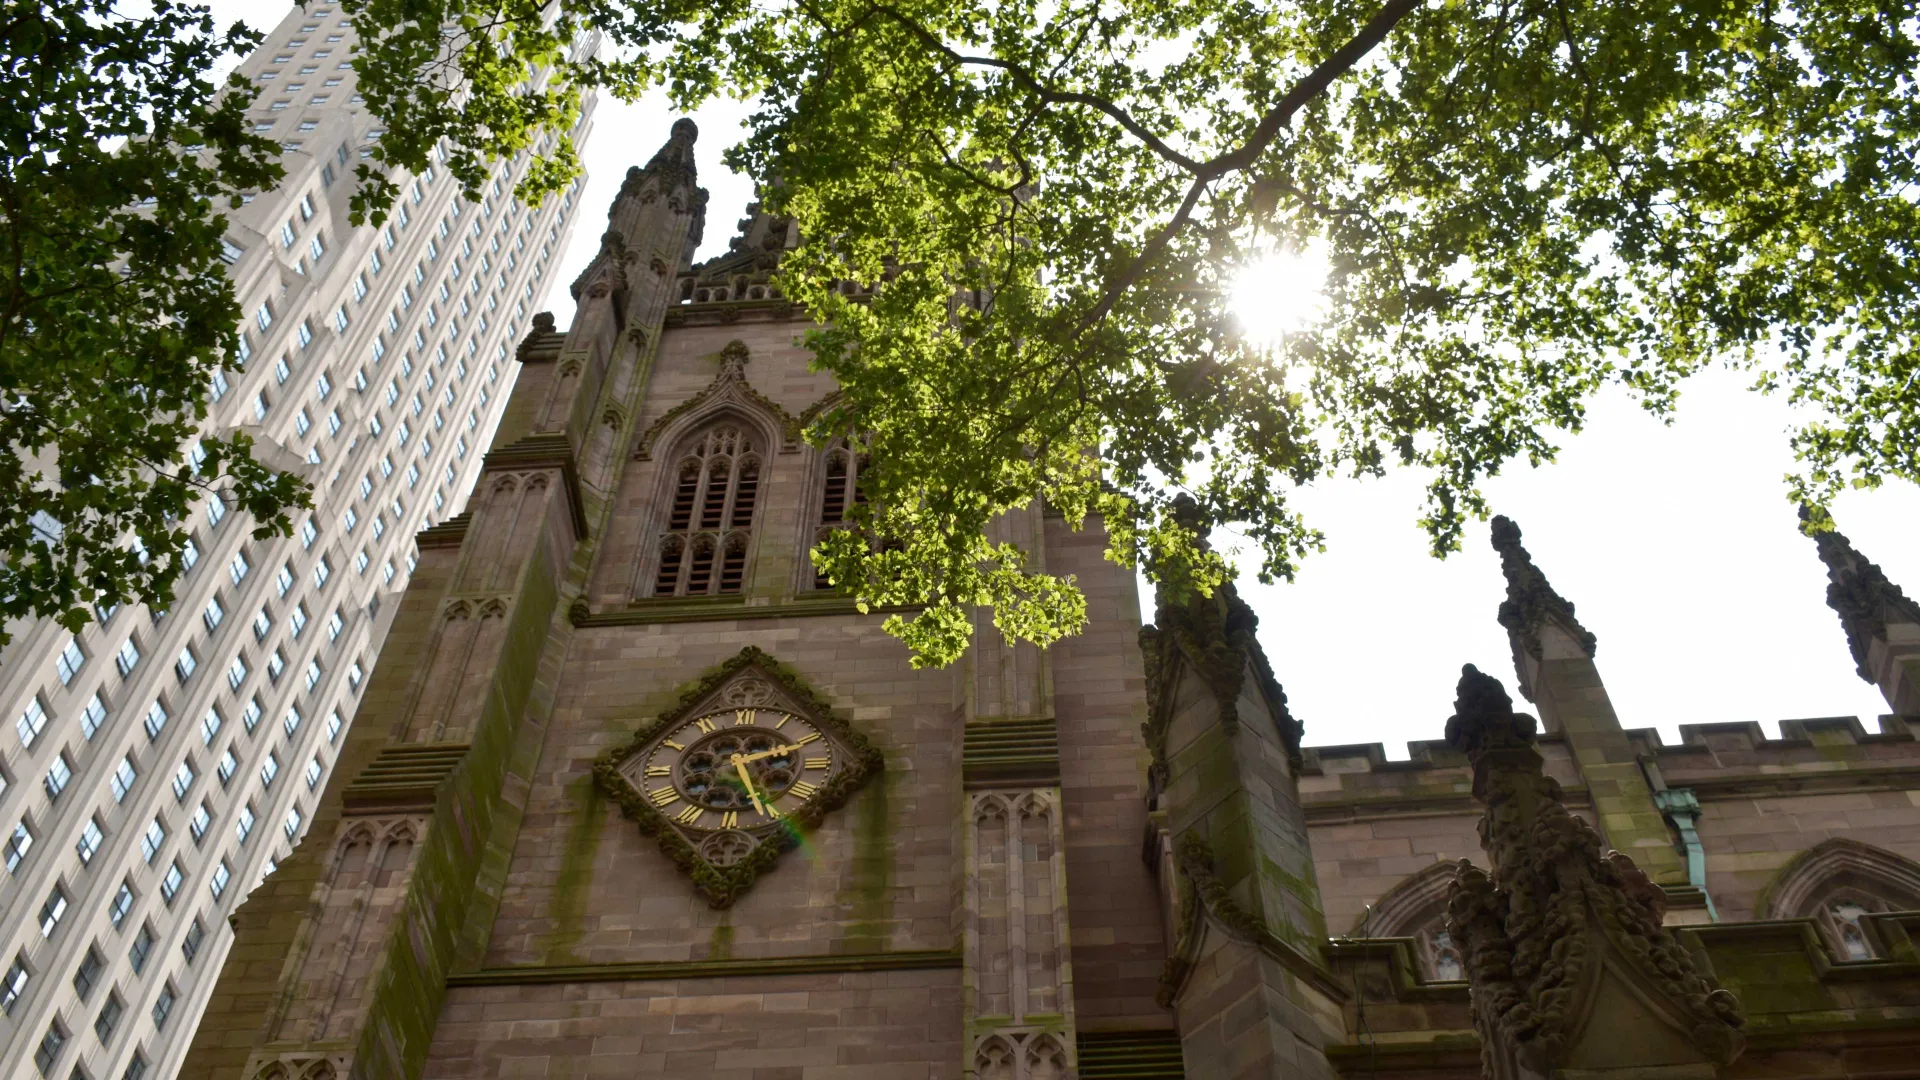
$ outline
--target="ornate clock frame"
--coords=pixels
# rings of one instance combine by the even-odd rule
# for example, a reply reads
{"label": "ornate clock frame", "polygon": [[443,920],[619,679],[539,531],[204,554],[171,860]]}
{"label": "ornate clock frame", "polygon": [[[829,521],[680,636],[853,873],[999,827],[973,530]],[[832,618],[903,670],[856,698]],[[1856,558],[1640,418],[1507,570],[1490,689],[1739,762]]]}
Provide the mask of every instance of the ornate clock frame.
{"label": "ornate clock frame", "polygon": [[[749,645],[684,689],[676,704],[636,731],[628,741],[603,753],[593,765],[595,784],[679,867],[714,908],[727,908],[751,888],[761,873],[771,869],[783,853],[797,846],[801,833],[816,828],[827,814],[840,807],[884,766],[881,752],[833,710],[832,706],[797,674],[760,649]],[[755,846],[736,862],[720,866],[703,856],[692,835],[653,804],[646,789],[631,779],[633,763],[654,751],[670,734],[701,716],[735,709],[743,703],[727,700],[728,691],[751,685],[758,679],[775,700],[750,704],[795,714],[832,741],[841,756],[839,770],[802,803],[786,811],[773,827],[758,831]]]}

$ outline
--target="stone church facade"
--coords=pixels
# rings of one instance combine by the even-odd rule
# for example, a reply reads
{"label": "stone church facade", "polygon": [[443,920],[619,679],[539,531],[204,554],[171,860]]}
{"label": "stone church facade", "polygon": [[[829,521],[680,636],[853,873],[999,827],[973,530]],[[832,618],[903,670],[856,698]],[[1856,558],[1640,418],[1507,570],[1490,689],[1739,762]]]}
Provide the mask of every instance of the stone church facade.
{"label": "stone church facade", "polygon": [[[1867,1077],[1920,1074],[1920,716],[1785,723],[1779,740],[1751,725],[1699,724],[1675,747],[1618,722],[1594,664],[1594,644],[1504,521],[1498,523],[1519,689],[1539,713],[1541,733],[1486,676],[1466,676],[1449,736],[1390,763],[1378,745],[1306,748],[1245,607],[1230,593],[1158,611],[1144,632],[1131,572],[1103,560],[1103,539],[1035,506],[995,526],[1052,572],[1074,574],[1090,600],[1090,630],[1043,652],[984,631],[954,669],[915,671],[881,625],[817,580],[805,552],[859,500],[859,447],[805,445],[800,426],[835,390],[794,342],[806,323],[767,283],[793,230],[756,209],[726,256],[692,266],[705,208],[685,120],[649,164],[628,174],[566,330],[540,316],[468,514],[420,534],[421,559],[307,840],[234,915],[237,938],[182,1075],[230,1080],[646,1076],[752,1080],[1023,1080],[1561,1073]],[[1901,714],[1920,713],[1920,611],[1835,534],[1820,541],[1855,658]]]}

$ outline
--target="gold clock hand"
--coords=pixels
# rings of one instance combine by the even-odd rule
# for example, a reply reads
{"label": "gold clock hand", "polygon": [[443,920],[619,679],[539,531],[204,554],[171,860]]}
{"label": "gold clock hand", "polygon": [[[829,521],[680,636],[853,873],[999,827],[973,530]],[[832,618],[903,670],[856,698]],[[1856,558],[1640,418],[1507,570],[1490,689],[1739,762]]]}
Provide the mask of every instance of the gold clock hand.
{"label": "gold clock hand", "polygon": [[750,755],[737,755],[734,760],[743,763],[754,761],[775,756],[779,756],[793,752],[794,746],[783,746],[766,751]]}
{"label": "gold clock hand", "polygon": [[737,754],[731,759],[758,813],[765,817],[766,811],[753,786],[751,779],[744,767],[745,758]]}

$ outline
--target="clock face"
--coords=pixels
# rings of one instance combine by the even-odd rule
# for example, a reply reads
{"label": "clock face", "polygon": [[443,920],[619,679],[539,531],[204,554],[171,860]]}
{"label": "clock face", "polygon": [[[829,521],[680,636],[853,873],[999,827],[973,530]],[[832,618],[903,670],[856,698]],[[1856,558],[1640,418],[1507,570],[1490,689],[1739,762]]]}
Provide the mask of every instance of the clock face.
{"label": "clock face", "polygon": [[657,738],[630,766],[629,778],[657,811],[688,831],[753,830],[774,824],[806,803],[843,767],[832,741],[804,717],[778,708],[738,707],[695,716]]}
{"label": "clock face", "polygon": [[633,736],[626,745],[608,749],[594,766],[595,780],[695,883],[714,907],[730,905],[808,831],[815,828],[884,766],[882,756],[869,740],[833,713],[818,694],[757,649],[749,647],[725,664],[706,692]]}

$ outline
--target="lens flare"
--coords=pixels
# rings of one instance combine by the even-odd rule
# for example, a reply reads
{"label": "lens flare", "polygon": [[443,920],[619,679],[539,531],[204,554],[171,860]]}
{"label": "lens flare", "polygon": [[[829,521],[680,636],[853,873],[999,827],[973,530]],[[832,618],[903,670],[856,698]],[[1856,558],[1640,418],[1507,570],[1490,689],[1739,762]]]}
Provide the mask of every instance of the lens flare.
{"label": "lens flare", "polygon": [[1325,303],[1324,287],[1330,267],[1324,247],[1314,244],[1304,251],[1280,250],[1264,253],[1244,267],[1234,278],[1227,294],[1227,308],[1239,324],[1241,335],[1256,348],[1270,349],[1288,334],[1310,327],[1322,316]]}

